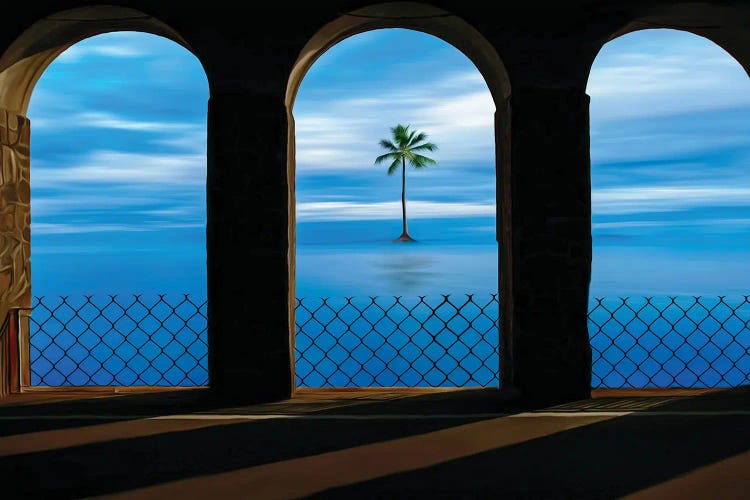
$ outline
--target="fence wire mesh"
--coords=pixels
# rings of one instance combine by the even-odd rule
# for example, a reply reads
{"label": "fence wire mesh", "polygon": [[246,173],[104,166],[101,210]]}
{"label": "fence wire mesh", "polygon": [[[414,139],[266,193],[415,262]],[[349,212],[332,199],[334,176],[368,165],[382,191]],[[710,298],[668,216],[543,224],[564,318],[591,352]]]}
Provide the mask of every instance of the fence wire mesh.
{"label": "fence wire mesh", "polygon": [[739,386],[750,382],[750,296],[730,297],[683,297],[595,298],[589,304],[589,329],[592,348],[592,386],[604,388],[640,388],[653,387],[706,388]]}
{"label": "fence wire mesh", "polygon": [[[499,303],[497,294],[406,298],[394,297],[296,299],[296,385],[301,387],[444,386],[498,386],[499,382]],[[30,327],[32,385],[53,386],[132,386],[141,385],[192,386],[208,384],[206,300],[183,295],[177,296],[103,296],[35,298]],[[722,297],[647,297],[597,298],[590,301],[588,318],[592,355],[592,386],[596,388],[697,387],[731,387],[750,383],[750,296]]]}
{"label": "fence wire mesh", "polygon": [[404,386],[408,387],[479,386],[498,385],[498,306],[497,293],[484,296],[468,295],[451,299],[450,295],[410,298],[396,297],[297,299],[296,310],[296,367],[297,385],[303,387],[381,387]]}
{"label": "fence wire mesh", "polygon": [[155,296],[135,295],[128,296],[40,297],[35,297],[30,322],[30,346],[31,384],[35,386],[199,386],[208,384],[207,357],[207,326],[206,301],[193,299],[187,294],[176,296],[159,295]]}

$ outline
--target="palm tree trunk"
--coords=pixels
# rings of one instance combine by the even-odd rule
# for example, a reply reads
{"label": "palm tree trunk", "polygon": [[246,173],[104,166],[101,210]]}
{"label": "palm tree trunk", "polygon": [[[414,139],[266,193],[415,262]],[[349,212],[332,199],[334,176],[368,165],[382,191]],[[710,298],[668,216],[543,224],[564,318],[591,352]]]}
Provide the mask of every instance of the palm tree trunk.
{"label": "palm tree trunk", "polygon": [[402,158],[402,192],[401,196],[402,208],[402,234],[399,238],[399,240],[412,240],[408,233],[407,225],[406,210],[405,180],[405,174],[406,170],[405,165],[405,158]]}

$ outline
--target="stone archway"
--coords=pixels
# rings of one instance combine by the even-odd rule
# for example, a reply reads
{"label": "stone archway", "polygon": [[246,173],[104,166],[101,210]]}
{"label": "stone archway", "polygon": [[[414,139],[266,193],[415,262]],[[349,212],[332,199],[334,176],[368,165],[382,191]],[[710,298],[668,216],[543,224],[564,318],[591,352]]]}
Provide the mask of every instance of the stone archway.
{"label": "stone archway", "polygon": [[[676,280],[677,272],[663,274],[667,279],[656,281],[668,283],[674,289],[623,297],[599,295],[591,295],[589,332],[592,349],[595,353],[592,371],[593,388],[616,389],[639,389],[643,387],[665,389],[677,388],[684,389],[731,387],[743,383],[747,372],[742,373],[743,358],[730,352],[737,338],[729,342],[714,341],[724,335],[725,309],[735,315],[741,310],[732,294],[738,292],[725,289],[717,293],[692,290],[698,284],[697,280]],[[737,63],[742,69],[735,66],[730,82],[734,83],[750,75],[750,38],[747,31],[739,29],[731,9],[701,4],[692,4],[653,10],[652,14],[634,19],[607,36],[590,62],[587,83],[592,83],[591,69],[607,43],[649,30],[662,31],[659,47],[670,49],[663,52],[637,51],[650,58],[665,55],[678,56],[686,62],[663,66],[666,71],[678,70],[691,79],[707,74],[706,69],[696,62],[696,56],[679,51],[679,40],[685,43],[689,37],[705,49],[709,44],[714,52],[701,52],[705,60]],[[722,92],[721,76],[703,88],[708,101],[701,101],[701,95],[686,97],[673,88],[667,89],[679,96],[681,105],[666,106],[661,116],[652,109],[648,111],[649,123],[665,123],[658,120],[668,114],[683,113],[681,121],[691,124],[694,120],[686,114],[699,108],[716,111],[720,106],[728,110],[732,104],[727,102],[717,105],[711,98]],[[709,181],[695,179],[688,168],[679,173],[685,178],[682,182],[670,185],[669,177],[652,172],[647,182],[660,182],[658,190],[668,190],[673,187],[689,189],[722,188],[720,180],[716,186]],[[641,155],[639,161],[669,169],[668,162],[684,161],[685,147],[665,147],[659,142],[659,155]],[[683,252],[690,247],[683,242],[667,244],[655,234],[640,235],[626,233],[617,236],[630,239],[641,237],[653,248],[661,246],[670,252],[679,246]],[[678,215],[666,222],[641,208],[639,215],[653,225],[662,224],[670,231],[681,222]],[[690,206],[689,195],[684,206],[671,210],[695,210],[690,216],[695,219],[698,212],[709,213],[715,202]],[[671,270],[680,269],[679,274],[701,274],[688,267],[676,268],[679,258],[662,267]],[[654,268],[660,268],[665,255],[654,252],[649,261]],[[616,341],[632,336],[636,343],[629,347],[618,346]],[[711,269],[711,281],[718,278],[730,267]],[[647,273],[633,265],[629,270],[632,276],[647,277]],[[630,134],[659,133],[651,127],[634,131],[631,124]],[[628,84],[622,83],[622,94],[616,97],[627,102]],[[690,237],[698,241],[707,235],[691,229]],[[680,127],[669,127],[669,134],[683,139],[690,136],[678,136]],[[610,346],[613,352],[621,351],[624,357],[607,359]],[[712,159],[711,164],[729,169],[731,163],[723,164],[721,159]],[[632,312],[632,316],[610,331],[605,330]],[[664,322],[648,321],[652,314],[658,314],[660,319],[671,318]],[[641,110],[647,107],[628,103],[630,110]],[[671,48],[667,37],[675,37],[677,43]],[[612,269],[617,266],[600,264],[599,269]],[[632,223],[636,225],[638,221],[622,219],[621,224]],[[629,158],[621,156],[618,161],[627,165]],[[710,325],[704,329],[704,324],[709,325],[713,322],[722,326],[713,329]],[[621,287],[623,278],[613,280],[609,279]],[[642,118],[633,113],[628,116],[630,120]],[[613,321],[607,325],[601,321],[606,317]],[[627,196],[638,197],[637,192],[628,192]],[[623,243],[621,248],[640,245]],[[654,277],[650,276],[643,281],[653,283]],[[707,279],[700,287],[711,286]],[[655,193],[645,197],[655,196],[658,204],[659,195]],[[685,102],[690,102],[696,106],[693,110]],[[731,135],[731,131],[721,128],[723,133]],[[665,149],[675,155],[664,156]],[[718,115],[710,115],[708,124]],[[707,356],[705,348],[714,350]],[[681,241],[672,234],[674,243]],[[607,148],[616,149],[610,141]],[[695,162],[700,166],[701,159],[696,157]],[[643,67],[639,65],[637,71],[643,73]],[[661,211],[670,210],[670,207],[661,207]],[[715,213],[705,218],[713,220]],[[628,264],[636,260],[631,255]],[[605,225],[609,220],[599,219]],[[644,151],[650,150],[647,144]]]}
{"label": "stone archway", "polygon": [[[114,6],[92,6],[79,8],[53,14],[39,20],[26,29],[0,57],[0,324],[6,325],[6,334],[0,334],[0,394],[19,391],[21,387],[29,385],[28,364],[28,316],[31,305],[30,232],[30,122],[26,115],[35,84],[54,59],[72,45],[88,37],[115,31],[139,31],[161,36],[173,41],[193,52],[183,38],[173,29],[161,21],[134,9]],[[20,332],[17,336],[8,332]]]}
{"label": "stone archway", "polygon": [[[510,322],[513,315],[505,312],[512,310],[510,231],[510,119],[510,79],[506,69],[496,50],[476,29],[460,18],[444,10],[426,4],[407,2],[394,2],[374,5],[348,12],[320,29],[302,49],[292,70],[287,84],[285,102],[288,122],[287,161],[289,212],[289,304],[295,304],[294,287],[296,269],[295,260],[296,229],[295,210],[295,179],[296,175],[294,105],[298,90],[305,76],[317,59],[331,47],[349,37],[372,30],[392,28],[410,29],[432,35],[450,44],[471,60],[482,75],[495,103],[495,161],[497,209],[496,218],[496,237],[499,243],[499,286],[501,326],[500,331],[511,331]],[[512,380],[511,337],[500,334],[500,380],[502,389],[511,389],[507,382]],[[294,371],[295,333],[294,307],[289,307],[291,370]],[[292,382],[296,378],[292,372]]]}

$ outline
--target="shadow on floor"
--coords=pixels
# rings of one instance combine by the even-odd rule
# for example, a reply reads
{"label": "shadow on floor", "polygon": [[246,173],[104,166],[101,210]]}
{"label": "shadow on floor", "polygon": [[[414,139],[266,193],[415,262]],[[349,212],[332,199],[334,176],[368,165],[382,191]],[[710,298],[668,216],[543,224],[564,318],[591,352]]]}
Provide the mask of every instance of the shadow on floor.
{"label": "shadow on floor", "polygon": [[405,497],[484,498],[606,498],[621,497],[680,477],[697,469],[745,454],[746,471],[750,471],[750,386],[693,397],[607,397],[532,410],[502,397],[497,390],[473,390],[409,395],[386,393],[336,395],[312,392],[290,401],[260,405],[225,407],[207,392],[137,395],[1,408],[0,477],[4,498],[76,498],[124,492],[125,498],[220,497],[270,498],[329,497],[401,498]]}

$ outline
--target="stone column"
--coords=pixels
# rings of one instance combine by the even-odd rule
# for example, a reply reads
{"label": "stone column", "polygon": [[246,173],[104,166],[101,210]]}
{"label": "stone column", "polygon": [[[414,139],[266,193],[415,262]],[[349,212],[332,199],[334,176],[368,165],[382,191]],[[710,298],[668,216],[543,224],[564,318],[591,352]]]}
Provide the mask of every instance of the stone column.
{"label": "stone column", "polygon": [[501,264],[501,293],[504,335],[509,336],[504,343],[512,365],[502,371],[508,379],[500,382],[512,390],[518,390],[526,400],[547,404],[590,397],[591,351],[587,327],[588,296],[591,271],[591,206],[589,128],[589,98],[583,91],[572,89],[522,88],[514,90],[510,101],[511,131],[510,173],[500,172],[499,179],[507,184],[499,190],[510,213],[500,217],[511,222],[501,238],[509,253],[507,265]]}
{"label": "stone column", "polygon": [[[30,150],[30,129],[28,119],[20,115],[0,109],[0,326],[4,323],[10,310],[31,307],[30,252],[30,186],[29,182]],[[7,332],[16,330],[10,328],[0,340],[0,351],[5,354],[0,361],[0,394],[14,388],[10,386],[11,376],[10,367],[19,361],[8,359],[11,353],[19,354],[16,339],[11,339]]]}
{"label": "stone column", "polygon": [[511,161],[511,108],[510,97],[496,104],[495,121],[496,177],[496,239],[498,243],[498,283],[500,307],[499,329],[500,333],[499,360],[500,389],[509,394],[516,395],[516,389],[513,385],[513,336],[504,332],[513,332],[513,269],[512,234]]}
{"label": "stone column", "polygon": [[283,96],[247,92],[214,94],[210,99],[208,117],[207,215],[209,382],[216,393],[227,399],[249,401],[277,400],[291,396],[292,386],[289,308],[293,302],[289,284],[289,196],[287,172],[287,116]]}

